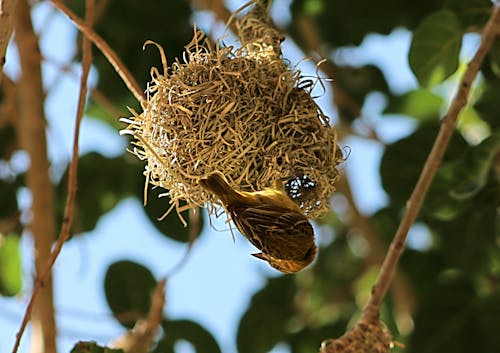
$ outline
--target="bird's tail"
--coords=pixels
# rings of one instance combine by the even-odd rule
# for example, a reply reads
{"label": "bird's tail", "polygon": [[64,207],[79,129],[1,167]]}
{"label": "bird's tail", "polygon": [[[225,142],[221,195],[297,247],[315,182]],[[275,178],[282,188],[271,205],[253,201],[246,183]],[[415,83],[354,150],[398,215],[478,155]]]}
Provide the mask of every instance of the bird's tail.
{"label": "bird's tail", "polygon": [[230,186],[222,174],[222,173],[217,172],[211,174],[205,178],[199,180],[199,184],[206,190],[216,195],[226,206],[235,202],[241,201],[244,197]]}

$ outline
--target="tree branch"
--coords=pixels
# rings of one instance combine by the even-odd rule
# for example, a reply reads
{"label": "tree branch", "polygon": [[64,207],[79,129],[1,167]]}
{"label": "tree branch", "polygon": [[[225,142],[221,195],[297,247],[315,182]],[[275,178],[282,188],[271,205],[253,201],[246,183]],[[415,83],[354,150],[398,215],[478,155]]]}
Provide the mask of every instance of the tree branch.
{"label": "tree branch", "polygon": [[424,165],[423,169],[415,187],[407,203],[407,207],[381,268],[379,275],[373,288],[370,300],[362,315],[367,319],[378,318],[380,306],[391,282],[397,267],[398,261],[403,251],[409,229],[414,222],[420,210],[433,178],[441,164],[443,156],[454,131],[458,114],[467,103],[470,90],[473,82],[479,70],[480,66],[494,39],[499,34],[500,20],[500,9],[499,5],[494,5],[492,14],[483,30],[481,43],[475,55],[469,64],[461,80],[455,97],[442,121],[441,126],[431,151]]}
{"label": "tree branch", "polygon": [[[36,278],[40,278],[50,254],[50,248],[55,236],[54,207],[54,198],[53,187],[49,174],[49,163],[47,155],[46,130],[46,121],[43,108],[44,100],[40,62],[41,58],[36,34],[33,29],[30,14],[30,8],[25,0],[17,1],[15,24],[16,33],[15,37],[20,56],[21,76],[18,83],[19,87],[19,106],[20,120],[18,128],[18,133],[22,147],[28,154],[30,158],[30,167],[27,173],[27,185],[32,194],[32,220],[30,225],[34,240],[34,252]],[[50,271],[44,281],[39,286],[39,301],[33,305],[32,316],[32,343],[31,352],[56,353],[56,332],[54,314],[52,280]]]}
{"label": "tree branch", "polygon": [[5,63],[6,51],[13,29],[14,23],[13,19],[14,15],[14,11],[16,4],[16,0],[0,0],[0,83],[2,82],[3,72],[3,68]]}
{"label": "tree branch", "polygon": [[108,60],[125,84],[129,90],[141,104],[141,107],[145,102],[145,95],[135,80],[130,72],[112,48],[90,27],[59,0],[51,0],[54,6],[64,13],[86,37],[90,39]]}
{"label": "tree branch", "polygon": [[[73,210],[77,187],[78,146],[80,126],[84,111],[85,101],[87,93],[87,81],[92,59],[91,47],[91,43],[89,39],[85,37],[82,43],[83,50],[82,65],[82,73],[77,111],[76,115],[72,158],[69,169],[68,186],[68,192],[64,214],[63,222],[59,236],[52,252],[49,250],[53,239],[48,240],[48,251],[44,251],[45,255],[37,265],[37,271],[35,285],[28,305],[25,312],[13,349],[13,353],[17,352],[21,339],[32,312],[33,312],[32,322],[35,327],[35,314],[38,307],[43,306],[47,306],[46,311],[46,315],[51,315],[52,325],[54,328],[54,310],[52,301],[49,306],[43,300],[43,294],[46,289],[46,285],[51,277],[51,270],[65,242],[69,238],[73,215]],[[86,9],[87,25],[91,28],[93,16],[94,0],[86,0]],[[53,328],[54,334],[54,347],[45,348],[35,341],[34,347],[39,351],[45,353],[55,353],[55,331]],[[49,215],[45,215],[46,218],[53,221],[54,210],[53,207],[49,209]],[[45,124],[37,132],[45,139]],[[29,16],[29,7],[22,14]],[[52,190],[52,186],[49,179],[48,181],[50,185],[46,190]],[[43,97],[40,103],[43,110]],[[26,74],[24,66],[22,75]],[[47,151],[45,146],[41,151]],[[48,172],[48,162],[45,172]],[[41,299],[36,300],[38,294]],[[38,210],[34,209],[35,216]],[[40,74],[40,85],[41,83],[41,72]],[[44,152],[45,159],[47,158]]]}
{"label": "tree branch", "polygon": [[151,306],[147,318],[137,321],[133,329],[127,332],[116,340],[110,345],[114,348],[122,349],[126,353],[148,353],[153,345],[153,341],[163,318],[163,309],[165,305],[165,294],[166,278],[159,281],[152,294]]}

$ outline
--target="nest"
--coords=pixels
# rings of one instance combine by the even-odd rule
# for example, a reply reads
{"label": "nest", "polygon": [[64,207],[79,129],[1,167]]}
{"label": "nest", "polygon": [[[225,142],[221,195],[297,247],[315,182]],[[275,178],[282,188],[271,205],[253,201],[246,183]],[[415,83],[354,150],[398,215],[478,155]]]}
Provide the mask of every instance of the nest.
{"label": "nest", "polygon": [[172,204],[178,212],[202,205],[209,201],[217,202],[198,185],[198,179],[216,171],[221,172],[235,189],[243,191],[254,191],[277,185],[287,191],[290,197],[297,202],[308,218],[314,218],[325,212],[339,176],[337,166],[342,160],[342,154],[337,146],[335,130],[311,96],[311,80],[302,79],[300,71],[288,67],[281,55],[280,44],[283,38],[269,23],[256,4],[255,9],[236,22],[242,47],[237,48],[211,43],[201,31],[196,30],[192,41],[186,46],[183,61],[177,60],[161,74],[155,67],[151,71],[152,80],[147,90],[148,98],[141,114],[134,114],[124,132],[134,135],[134,154],[147,161],[144,173],[149,183],[167,190]]}
{"label": "nest", "polygon": [[362,319],[349,331],[341,337],[337,339],[331,339],[323,341],[320,349],[320,353],[390,353],[395,344],[392,339],[392,336],[388,329],[378,320],[372,320]]}

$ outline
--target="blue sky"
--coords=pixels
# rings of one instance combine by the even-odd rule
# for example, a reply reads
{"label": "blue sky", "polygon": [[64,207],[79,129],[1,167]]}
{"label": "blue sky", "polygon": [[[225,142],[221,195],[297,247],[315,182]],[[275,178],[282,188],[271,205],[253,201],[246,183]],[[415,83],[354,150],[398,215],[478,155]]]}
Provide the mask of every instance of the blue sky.
{"label": "blue sky", "polygon": [[[160,236],[141,210],[142,203],[128,198],[102,218],[93,232],[66,244],[55,266],[55,295],[59,333],[59,352],[68,352],[76,340],[95,340],[104,344],[124,331],[114,320],[108,310],[103,293],[104,272],[109,264],[122,259],[129,259],[141,263],[150,268],[157,277],[161,277],[175,264],[185,251],[185,246]],[[265,277],[278,275],[262,262],[248,256],[253,250],[246,240],[237,234],[234,243],[228,231],[215,231],[206,224],[204,233],[194,246],[189,262],[168,284],[166,314],[172,318],[188,318],[199,322],[211,331],[219,341],[224,352],[235,352],[235,335],[240,316],[245,311],[252,294],[264,284]],[[79,81],[77,76],[67,73],[55,82],[60,70],[53,62],[66,64],[73,54],[76,31],[63,15],[56,14],[44,29],[41,43],[43,55],[53,63],[45,63],[43,69],[45,87],[51,87],[46,106],[46,112],[49,122],[48,136],[50,157],[54,164],[53,172],[56,176],[63,170],[70,157]],[[338,60],[355,65],[374,63],[382,68],[392,89],[401,93],[415,87],[416,83],[407,63],[410,34],[401,28],[387,36],[371,35],[363,42],[361,49],[347,48],[339,54]],[[378,143],[360,138],[352,138],[342,142],[352,150],[344,168],[351,181],[355,198],[361,210],[369,214],[386,204],[386,196],[380,185],[378,167],[383,147]],[[29,293],[29,282],[32,275],[32,244],[29,237],[23,237],[24,272],[27,285],[22,297],[13,299],[0,298],[0,351],[10,352]],[[86,116],[82,124],[80,149],[82,154],[91,151],[97,151],[108,156],[120,155],[126,146],[126,140],[105,124]],[[372,94],[362,110],[385,141],[393,141],[411,132],[414,126],[411,121],[377,116],[386,103],[380,95]],[[289,19],[288,0],[276,0],[273,9],[277,22],[282,23]],[[34,23],[38,30],[52,9],[48,3],[41,3],[35,7]],[[300,60],[305,56],[288,38],[284,43],[284,54],[292,63]],[[323,110],[335,123],[335,110],[331,103],[331,93],[329,89],[318,101]],[[12,78],[18,75],[17,56],[11,47],[8,53],[6,70]],[[197,14],[194,19],[201,27],[210,28],[213,22],[208,14]],[[305,75],[315,75],[315,66],[304,61],[300,66]],[[228,229],[223,217],[214,221],[216,230]],[[28,191],[20,194],[20,201],[27,206],[30,200]],[[20,352],[28,352],[29,335],[25,335]],[[245,2],[233,0],[227,3],[233,11]],[[20,154],[16,157],[21,170],[26,164],[26,157]],[[187,345],[181,344],[178,352],[187,353],[193,350]],[[95,84],[98,75],[92,71],[91,82]],[[286,348],[276,348],[275,353],[286,352]],[[214,26],[218,34],[224,26]],[[142,43],[137,43],[139,51]]]}

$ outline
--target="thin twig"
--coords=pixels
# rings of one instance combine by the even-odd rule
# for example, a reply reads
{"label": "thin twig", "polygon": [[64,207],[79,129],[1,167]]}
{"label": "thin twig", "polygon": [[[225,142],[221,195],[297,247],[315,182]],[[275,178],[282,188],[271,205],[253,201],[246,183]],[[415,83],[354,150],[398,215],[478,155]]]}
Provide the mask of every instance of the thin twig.
{"label": "thin twig", "polygon": [[151,302],[151,306],[147,317],[137,321],[132,330],[128,331],[113,342],[111,343],[111,347],[121,349],[126,353],[148,353],[153,345],[154,339],[163,318],[163,310],[166,302],[165,293],[166,279],[164,278],[158,282],[152,294]]}
{"label": "thin twig", "polygon": [[[31,312],[37,296],[44,283],[49,275],[54,264],[65,242],[69,238],[73,215],[73,210],[77,187],[78,146],[80,126],[83,115],[87,90],[87,81],[92,59],[91,46],[91,41],[85,37],[82,43],[83,56],[82,59],[82,75],[80,85],[80,90],[75,125],[73,149],[73,154],[69,169],[68,192],[64,214],[63,222],[58,239],[47,261],[45,269],[36,280],[34,286],[31,297],[25,312],[19,331],[16,336],[13,353],[17,353],[21,339],[31,315]],[[86,0],[86,20],[89,28],[92,24],[94,0]]]}
{"label": "thin twig", "polygon": [[84,35],[92,41],[103,54],[114,68],[125,84],[130,91],[141,104],[141,107],[145,102],[145,96],[139,85],[135,80],[130,72],[125,65],[111,47],[89,26],[68,8],[59,0],[51,0],[55,7],[56,7],[67,16],[68,16],[75,25]]}
{"label": "thin twig", "polygon": [[407,207],[381,268],[379,275],[373,288],[369,302],[363,313],[364,318],[371,318],[378,317],[379,309],[394,275],[400,255],[402,254],[409,229],[414,222],[420,210],[433,178],[441,164],[442,159],[455,128],[457,118],[460,111],[468,103],[468,96],[473,82],[479,70],[480,66],[494,39],[499,34],[500,18],[500,7],[494,4],[492,15],[483,30],[481,43],[463,76],[459,85],[458,90],[447,112],[442,121],[441,126],[431,151],[424,165],[423,169],[415,187],[407,203]]}

